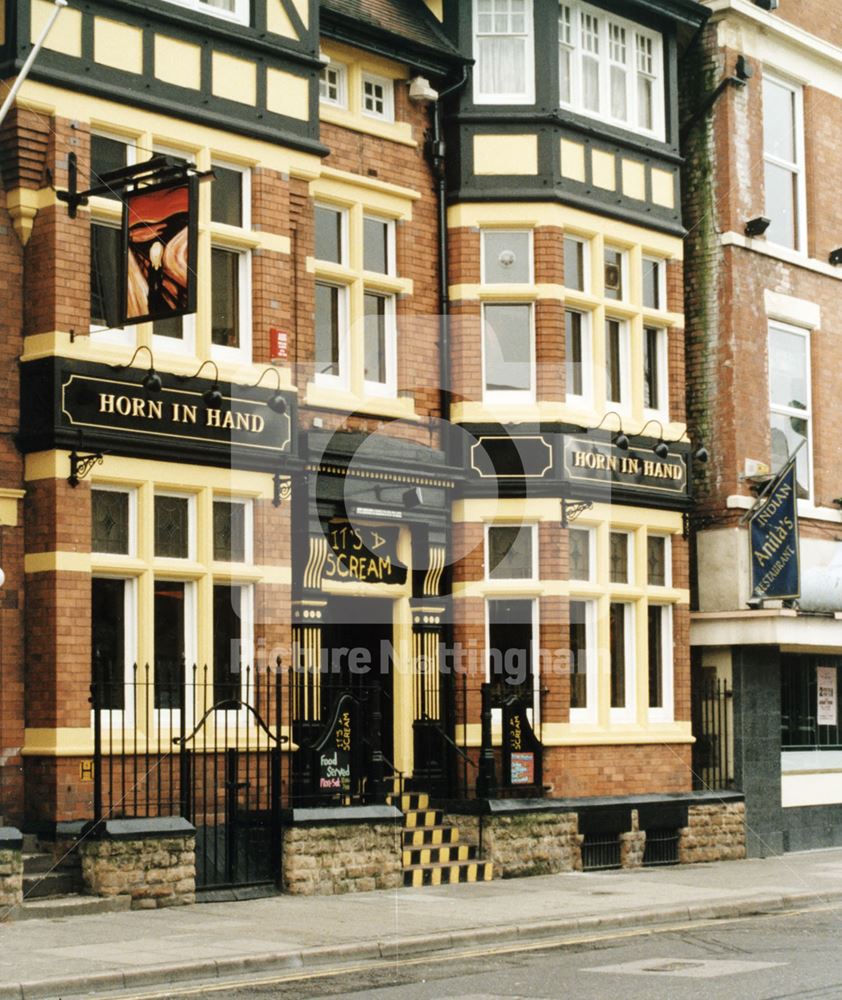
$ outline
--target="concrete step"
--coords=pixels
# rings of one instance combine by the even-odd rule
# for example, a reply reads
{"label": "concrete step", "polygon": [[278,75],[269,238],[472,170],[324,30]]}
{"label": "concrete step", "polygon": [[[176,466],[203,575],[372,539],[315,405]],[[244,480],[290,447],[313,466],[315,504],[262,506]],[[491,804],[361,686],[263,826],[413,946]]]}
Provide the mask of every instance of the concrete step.
{"label": "concrete step", "polygon": [[430,885],[441,885],[461,883],[470,883],[482,881],[491,881],[493,877],[493,866],[492,862],[474,860],[435,864],[409,866],[404,868],[404,885],[415,887]]}
{"label": "concrete step", "polygon": [[62,896],[78,893],[82,887],[79,873],[58,870],[23,875],[23,892],[25,900]]}
{"label": "concrete step", "polygon": [[131,901],[129,896],[103,897],[76,895],[71,895],[58,898],[38,899],[27,901],[11,910],[7,919],[16,920],[53,919],[81,915],[119,912],[129,910]]}
{"label": "concrete step", "polygon": [[412,848],[424,846],[453,845],[459,841],[459,832],[457,828],[447,825],[439,825],[430,827],[421,827],[403,830],[402,841],[404,848]]}
{"label": "concrete step", "polygon": [[55,867],[55,860],[51,854],[38,852],[32,853],[24,852],[22,855],[25,875],[48,872]]}

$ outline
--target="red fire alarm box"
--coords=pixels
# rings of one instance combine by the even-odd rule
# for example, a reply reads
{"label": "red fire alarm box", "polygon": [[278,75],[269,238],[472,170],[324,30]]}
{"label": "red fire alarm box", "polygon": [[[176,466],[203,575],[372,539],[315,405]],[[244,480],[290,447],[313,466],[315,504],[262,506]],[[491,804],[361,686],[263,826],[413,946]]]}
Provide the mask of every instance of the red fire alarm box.
{"label": "red fire alarm box", "polygon": [[288,332],[279,328],[273,327],[269,329],[270,345],[270,358],[273,363],[282,362],[288,360]]}

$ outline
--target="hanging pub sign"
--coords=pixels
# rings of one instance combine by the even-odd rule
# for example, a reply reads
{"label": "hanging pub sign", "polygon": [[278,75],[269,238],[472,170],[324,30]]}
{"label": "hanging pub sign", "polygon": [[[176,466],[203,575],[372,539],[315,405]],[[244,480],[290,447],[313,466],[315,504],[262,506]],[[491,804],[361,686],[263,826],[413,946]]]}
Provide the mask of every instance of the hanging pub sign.
{"label": "hanging pub sign", "polygon": [[504,782],[510,786],[542,786],[542,746],[535,734],[528,716],[527,703],[515,697],[504,702],[502,708],[503,744],[503,768]]}
{"label": "hanging pub sign", "polygon": [[176,181],[137,189],[124,195],[123,224],[123,319],[126,324],[170,319],[196,311],[196,277],[198,177],[192,176]]}
{"label": "hanging pub sign", "polygon": [[751,554],[751,594],[754,599],[765,600],[797,598],[800,594],[799,555],[796,472],[794,456],[781,471],[751,514],[749,520],[749,530]]}

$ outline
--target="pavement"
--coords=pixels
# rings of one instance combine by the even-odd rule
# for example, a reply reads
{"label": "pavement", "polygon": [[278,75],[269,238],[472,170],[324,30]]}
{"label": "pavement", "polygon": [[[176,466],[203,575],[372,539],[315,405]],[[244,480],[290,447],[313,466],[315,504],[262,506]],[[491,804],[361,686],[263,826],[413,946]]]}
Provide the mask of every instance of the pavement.
{"label": "pavement", "polygon": [[0,1000],[86,995],[128,989],[138,992],[161,984],[223,982],[226,977],[260,977],[291,970],[324,969],[357,962],[391,962],[444,949],[487,947],[547,940],[547,945],[580,935],[690,921],[728,918],[842,902],[842,849],[830,849],[763,859],[593,873],[572,873],[476,884],[414,888],[325,897],[280,896],[236,902],[206,903],[154,911],[132,911],[0,924]]}

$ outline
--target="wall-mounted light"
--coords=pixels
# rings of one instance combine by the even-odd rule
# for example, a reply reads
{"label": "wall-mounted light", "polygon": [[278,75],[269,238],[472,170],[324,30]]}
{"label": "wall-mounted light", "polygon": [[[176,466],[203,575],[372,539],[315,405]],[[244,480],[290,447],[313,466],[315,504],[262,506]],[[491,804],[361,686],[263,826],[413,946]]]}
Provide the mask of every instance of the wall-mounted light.
{"label": "wall-mounted light", "polygon": [[704,445],[700,445],[693,454],[693,460],[703,464],[708,462],[709,458],[709,451]]}
{"label": "wall-mounted light", "polygon": [[428,79],[419,75],[410,80],[408,97],[412,101],[418,103],[423,103],[434,102],[438,100],[439,94],[430,84]]}
{"label": "wall-mounted light", "polygon": [[111,367],[116,371],[124,370],[132,366],[139,353],[142,351],[148,352],[150,360],[150,366],[143,378],[141,383],[143,387],[147,392],[154,393],[160,392],[162,388],[162,380],[154,368],[154,357],[152,353],[151,348],[146,345],[138,346],[129,362],[124,365],[115,365]]}
{"label": "wall-mounted light", "polygon": [[738,79],[745,82],[752,78],[754,73],[754,69],[751,63],[744,55],[741,54],[737,57],[735,69],[736,75]]}
{"label": "wall-mounted light", "polygon": [[752,238],[764,235],[771,223],[771,219],[761,216],[752,219],[747,222],[745,226],[745,235]]}
{"label": "wall-mounted light", "polygon": [[276,388],[274,392],[267,402],[269,409],[278,414],[282,415],[287,412],[287,402],[281,390],[281,386],[280,375],[278,369],[273,367],[267,367],[261,374],[254,386],[255,388],[259,386],[265,375],[269,372],[274,373],[276,380]]}
{"label": "wall-mounted light", "polygon": [[835,249],[829,254],[829,264],[836,266],[842,264],[842,247]]}
{"label": "wall-mounted light", "polygon": [[211,387],[202,393],[202,398],[207,408],[215,410],[220,409],[222,405],[223,397],[219,384],[219,375],[217,363],[211,359],[206,359],[199,367],[196,372],[189,376],[179,376],[181,381],[186,381],[190,379],[197,378],[207,365],[213,366],[214,372],[214,380]]}
{"label": "wall-mounted light", "polygon": [[754,4],[762,9],[769,11],[776,10],[779,4],[779,0],[754,0]]}
{"label": "wall-mounted light", "polygon": [[618,425],[618,429],[612,437],[612,443],[621,450],[626,451],[629,449],[630,445],[629,439],[623,429],[622,419],[620,415],[617,411],[607,411],[593,430],[599,430],[603,425],[608,416],[613,416],[617,418]]}
{"label": "wall-mounted light", "polygon": [[654,423],[658,425],[660,430],[660,435],[659,439],[653,447],[653,451],[658,458],[665,460],[669,455],[669,447],[664,438],[664,432],[662,422],[656,418],[650,418],[643,427],[640,432],[641,437],[649,425]]}

